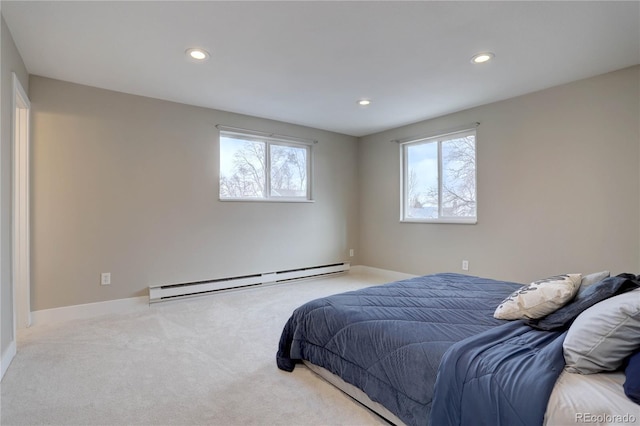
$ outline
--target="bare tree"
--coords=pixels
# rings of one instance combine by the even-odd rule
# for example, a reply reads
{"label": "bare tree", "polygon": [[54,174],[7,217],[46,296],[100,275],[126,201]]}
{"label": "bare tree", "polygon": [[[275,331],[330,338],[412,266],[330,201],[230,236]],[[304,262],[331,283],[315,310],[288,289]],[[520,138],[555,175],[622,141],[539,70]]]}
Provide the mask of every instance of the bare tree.
{"label": "bare tree", "polygon": [[467,137],[451,140],[443,143],[447,148],[443,158],[442,195],[442,202],[443,212],[448,216],[476,216],[476,171],[475,136],[467,136]]}
{"label": "bare tree", "polygon": [[450,140],[442,143],[442,176],[438,177],[441,182],[440,191],[436,185],[425,188],[420,191],[417,187],[417,181],[414,169],[410,173],[408,185],[409,207],[421,208],[425,206],[434,206],[441,205],[443,215],[457,217],[476,216],[476,182],[475,136],[468,136],[462,138]]}
{"label": "bare tree", "polygon": [[254,197],[263,197],[265,184],[265,151],[266,145],[262,143],[247,141],[243,144],[242,148],[235,152],[233,160],[233,174],[230,176],[221,176],[220,185],[221,196],[231,198]]}
{"label": "bare tree", "polygon": [[416,170],[410,170],[407,183],[409,206],[410,208],[419,209],[423,208],[425,205],[434,204],[434,198],[430,194],[436,190],[435,203],[437,206],[437,188],[432,187],[420,188]]}
{"label": "bare tree", "polygon": [[307,171],[306,150],[301,148],[287,146],[271,145],[271,189],[279,195],[288,196],[297,196],[306,191],[306,175]]}
{"label": "bare tree", "polygon": [[251,197],[265,197],[265,188],[266,170],[270,169],[271,190],[279,195],[296,195],[302,191],[306,191],[307,166],[306,149],[272,144],[270,151],[270,167],[266,168],[266,143],[247,141],[233,156],[233,175],[220,177],[220,192],[222,197],[234,198]]}

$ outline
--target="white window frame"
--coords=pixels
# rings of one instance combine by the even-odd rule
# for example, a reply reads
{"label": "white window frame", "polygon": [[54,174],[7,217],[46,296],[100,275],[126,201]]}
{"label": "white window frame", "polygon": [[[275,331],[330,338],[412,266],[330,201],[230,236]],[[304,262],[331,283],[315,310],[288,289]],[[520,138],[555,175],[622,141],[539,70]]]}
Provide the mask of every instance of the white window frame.
{"label": "white window frame", "polygon": [[[218,149],[219,159],[219,165],[222,161],[220,139],[223,135],[228,135],[265,144],[265,181],[263,191],[264,197],[222,197],[220,190],[221,173],[219,173],[218,180],[218,200],[225,202],[271,202],[304,203],[314,202],[313,195],[313,146],[317,141],[308,139],[293,137],[231,127],[218,125],[219,133],[219,145]],[[270,195],[272,191],[271,184],[271,148],[273,145],[297,148],[306,150],[306,196],[290,197]]]}
{"label": "white window frame", "polygon": [[[426,136],[396,141],[400,147],[400,222],[407,223],[429,223],[452,224],[477,224],[477,211],[478,207],[477,192],[477,133],[475,127],[443,133],[433,136]],[[461,217],[443,216],[442,211],[442,172],[443,168],[442,151],[442,143],[454,139],[468,135],[474,135],[474,158],[476,166],[474,171],[476,210],[476,215],[472,217]],[[438,190],[438,218],[414,218],[406,216],[408,194],[408,148],[413,145],[425,144],[426,143],[437,143]]]}

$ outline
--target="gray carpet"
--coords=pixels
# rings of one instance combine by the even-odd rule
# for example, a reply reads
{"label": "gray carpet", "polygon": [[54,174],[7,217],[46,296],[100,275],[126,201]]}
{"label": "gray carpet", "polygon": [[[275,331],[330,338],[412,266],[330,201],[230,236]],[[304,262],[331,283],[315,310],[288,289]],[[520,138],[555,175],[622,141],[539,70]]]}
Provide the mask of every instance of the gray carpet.
{"label": "gray carpet", "polygon": [[386,423],[302,366],[290,374],[276,369],[275,354],[282,327],[294,309],[306,301],[319,297],[385,282],[382,277],[352,274],[341,276],[217,294],[199,298],[156,304],[141,312],[72,321],[55,325],[39,325],[19,333],[17,354],[1,383],[0,424],[5,425],[29,425],[44,424],[67,425],[131,425],[135,424],[160,425],[380,425]]}

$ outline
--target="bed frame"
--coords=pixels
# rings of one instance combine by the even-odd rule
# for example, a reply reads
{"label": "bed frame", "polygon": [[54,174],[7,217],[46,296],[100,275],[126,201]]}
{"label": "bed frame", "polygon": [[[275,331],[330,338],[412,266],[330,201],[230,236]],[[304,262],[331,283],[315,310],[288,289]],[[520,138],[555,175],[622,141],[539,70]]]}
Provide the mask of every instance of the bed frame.
{"label": "bed frame", "polygon": [[360,389],[346,382],[341,378],[325,369],[306,360],[302,360],[303,364],[309,369],[321,378],[337,388],[374,413],[389,423],[398,426],[406,426],[401,420],[382,405],[373,401]]}

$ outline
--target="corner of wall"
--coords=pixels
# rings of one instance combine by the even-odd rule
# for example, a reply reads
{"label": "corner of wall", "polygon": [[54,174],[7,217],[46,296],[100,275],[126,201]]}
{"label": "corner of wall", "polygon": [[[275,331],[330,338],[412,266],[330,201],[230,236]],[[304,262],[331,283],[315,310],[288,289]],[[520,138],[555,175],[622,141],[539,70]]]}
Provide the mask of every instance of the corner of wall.
{"label": "corner of wall", "polygon": [[12,267],[12,221],[10,212],[13,208],[12,193],[12,139],[11,135],[12,107],[12,96],[8,96],[13,91],[13,72],[17,75],[24,88],[28,91],[28,72],[7,25],[0,12],[0,91],[5,95],[0,97],[0,233],[0,352],[2,356],[2,373],[7,366],[15,351],[15,336],[13,302]]}

